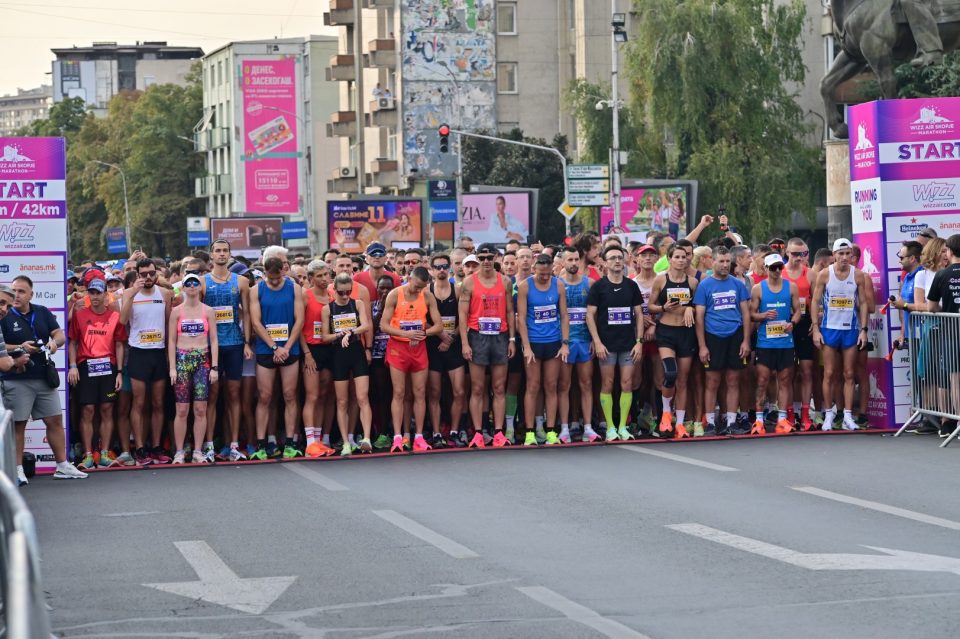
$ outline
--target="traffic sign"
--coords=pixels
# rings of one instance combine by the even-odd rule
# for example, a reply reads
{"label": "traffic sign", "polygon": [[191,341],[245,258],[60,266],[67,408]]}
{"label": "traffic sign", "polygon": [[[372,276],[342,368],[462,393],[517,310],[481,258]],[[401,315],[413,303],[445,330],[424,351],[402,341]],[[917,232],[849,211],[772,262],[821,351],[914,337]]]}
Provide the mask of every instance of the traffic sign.
{"label": "traffic sign", "polygon": [[567,176],[569,180],[592,179],[607,179],[610,177],[609,172],[609,166],[605,165],[569,165],[567,168]]}
{"label": "traffic sign", "polygon": [[126,233],[124,227],[117,227],[115,228],[106,228],[106,234],[107,250],[108,254],[124,254],[128,252]]}
{"label": "traffic sign", "polygon": [[187,235],[187,243],[189,247],[206,246],[210,244],[210,236],[209,231],[205,230],[196,231],[192,230],[188,230]]}
{"label": "traffic sign", "polygon": [[610,183],[609,179],[583,179],[581,180],[570,180],[569,185],[570,193],[598,193],[609,192],[610,188]]}
{"label": "traffic sign", "polygon": [[559,206],[557,210],[568,220],[572,219],[579,211],[579,207],[575,207],[571,205],[565,201]]}
{"label": "traffic sign", "polygon": [[609,193],[570,193],[568,196],[568,201],[571,206],[581,207],[582,206],[605,206],[609,205],[610,199]]}
{"label": "traffic sign", "polygon": [[307,224],[305,220],[298,221],[282,222],[281,227],[281,237],[286,240],[295,239],[304,239],[308,238],[308,233]]}

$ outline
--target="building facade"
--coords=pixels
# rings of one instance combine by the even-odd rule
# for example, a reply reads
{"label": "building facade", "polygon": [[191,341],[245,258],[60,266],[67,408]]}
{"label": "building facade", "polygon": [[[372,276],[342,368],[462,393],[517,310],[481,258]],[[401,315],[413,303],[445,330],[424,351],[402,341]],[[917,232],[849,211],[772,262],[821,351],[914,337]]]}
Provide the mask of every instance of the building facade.
{"label": "building facade", "polygon": [[36,120],[43,119],[49,116],[49,110],[52,105],[52,88],[49,84],[37,88],[26,90],[18,89],[17,95],[0,96],[0,136],[9,136]]}

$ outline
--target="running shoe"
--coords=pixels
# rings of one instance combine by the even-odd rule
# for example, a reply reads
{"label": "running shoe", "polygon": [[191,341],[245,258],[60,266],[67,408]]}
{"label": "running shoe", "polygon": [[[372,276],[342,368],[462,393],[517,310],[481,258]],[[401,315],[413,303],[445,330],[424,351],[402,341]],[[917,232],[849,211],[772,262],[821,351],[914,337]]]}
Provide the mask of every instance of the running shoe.
{"label": "running shoe", "polygon": [[633,439],[633,437],[630,433],[626,426],[623,426],[618,429],[617,434],[620,440],[625,441],[629,441]]}
{"label": "running shoe", "polygon": [[425,438],[421,436],[414,437],[413,448],[413,452],[425,452],[432,449],[432,446],[426,442]]}
{"label": "running shoe", "polygon": [[206,463],[212,464],[216,462],[216,453],[214,447],[211,445],[204,448],[203,452],[203,456]]}
{"label": "running shoe", "polygon": [[[673,431],[672,415],[670,411],[665,410],[663,414],[658,428],[660,436],[665,436]],[[651,431],[652,434],[654,431]]]}
{"label": "running shoe", "polygon": [[335,450],[324,444],[319,439],[313,443],[307,446],[305,455],[310,458],[316,458],[328,456],[336,454]]}
{"label": "running shoe", "polygon": [[751,423],[748,416],[744,414],[745,415],[738,415],[733,425],[729,429],[731,434],[736,435],[743,435],[751,433]]}
{"label": "running shoe", "polygon": [[516,443],[515,434],[515,429],[511,427],[512,428],[508,428],[504,431],[505,437],[508,443],[512,445]]}
{"label": "running shoe", "polygon": [[757,419],[754,423],[752,428],[750,432],[751,435],[766,435],[766,429],[765,424],[763,420]]}
{"label": "running shoe", "polygon": [[715,424],[712,424],[706,421],[703,432],[703,436],[710,437],[719,436],[720,434]]}
{"label": "running shoe", "polygon": [[191,463],[196,464],[204,464],[208,463],[205,455],[202,451],[194,450],[191,459]]}
{"label": "running shoe", "polygon": [[826,431],[832,431],[835,418],[836,418],[836,412],[826,412],[824,415],[824,420],[821,427],[821,430]]}
{"label": "running shoe", "polygon": [[814,424],[809,417],[807,417],[801,421],[801,431],[808,432],[814,428]]}
{"label": "running shoe", "polygon": [[492,442],[492,446],[498,448],[507,446],[512,444],[509,440],[501,431],[497,431],[494,436]]}
{"label": "running shoe", "polygon": [[473,437],[470,441],[468,445],[469,448],[485,448],[486,446],[484,435],[480,432],[476,432]]}
{"label": "running shoe", "polygon": [[601,438],[600,435],[589,426],[585,426],[581,437],[581,441],[589,443],[595,442]]}
{"label": "running shoe", "polygon": [[466,447],[460,439],[460,432],[451,431],[448,442],[449,446],[455,448],[461,448]]}
{"label": "running shoe", "polygon": [[137,462],[129,452],[122,452],[116,459],[117,464],[124,466],[133,466],[137,465]]}
{"label": "running shoe", "polygon": [[373,443],[373,447],[377,449],[388,449],[391,445],[392,440],[388,435],[384,434],[380,434]]}
{"label": "running shoe", "polygon": [[17,483],[18,487],[28,485],[29,483],[24,470],[22,466],[18,464],[17,469]]}
{"label": "running shoe", "polygon": [[526,446],[539,446],[538,442],[534,432],[532,431],[527,431],[525,435],[525,439],[523,445]]}
{"label": "running shoe", "polygon": [[469,443],[469,439],[467,431],[464,429],[459,430],[459,442],[457,446],[461,448],[468,447]]}
{"label": "running shoe", "polygon": [[96,462],[92,454],[87,454],[83,456],[83,458],[78,466],[84,470],[96,469]]}
{"label": "running shoe", "polygon": [[151,451],[150,456],[154,463],[161,464],[168,464],[173,460],[168,456],[166,455],[162,448],[158,446]]}
{"label": "running shoe", "polygon": [[678,423],[675,428],[674,439],[690,438],[690,435],[682,423]]}
{"label": "running shoe", "polygon": [[360,440],[359,448],[360,446],[360,452],[364,454],[368,454],[372,453],[373,447],[369,438],[364,438]]}
{"label": "running shoe", "polygon": [[577,421],[572,421],[569,427],[571,438],[575,438],[582,435],[582,424]]}
{"label": "running shoe", "polygon": [[185,458],[184,450],[177,450],[173,458],[172,465],[179,465],[184,464]]}
{"label": "running shoe", "polygon": [[284,449],[282,455],[284,459],[292,459],[303,456],[303,453],[296,447],[292,445],[287,445]]}
{"label": "running shoe", "polygon": [[539,445],[544,445],[547,439],[547,433],[541,428],[543,427],[539,427],[535,429],[535,436],[537,441]]}
{"label": "running shoe", "polygon": [[89,476],[71,464],[68,463],[58,467],[53,476],[54,479],[62,480],[65,479],[84,479]]}
{"label": "running shoe", "polygon": [[243,461],[247,459],[247,456],[238,448],[230,448],[227,457],[227,461],[234,462]]}
{"label": "running shoe", "polygon": [[402,444],[404,449],[408,451],[411,450],[411,443],[409,434],[404,434],[402,438]]}
{"label": "running shoe", "polygon": [[341,447],[340,456],[343,457],[350,457],[353,452],[353,448],[349,442],[344,442]]}
{"label": "running shoe", "polygon": [[704,427],[702,422],[697,421],[693,423],[693,437],[697,438],[705,435]]}
{"label": "running shoe", "polygon": [[794,426],[786,419],[778,420],[775,432],[778,434],[786,434],[790,433],[794,431]]}
{"label": "running shoe", "polygon": [[258,448],[256,451],[249,455],[251,460],[262,461],[267,460],[268,458],[266,450],[262,448]]}
{"label": "running shoe", "polygon": [[864,428],[868,427],[869,423],[869,417],[865,414],[861,413],[857,415],[855,420],[859,427]]}
{"label": "running shoe", "polygon": [[545,445],[550,446],[560,444],[560,440],[555,432],[551,430],[546,432],[545,441]]}
{"label": "running shoe", "polygon": [[842,424],[842,429],[848,431],[852,431],[859,430],[859,426],[853,418],[844,417]]}
{"label": "running shoe", "polygon": [[229,446],[224,446],[215,454],[215,461],[229,461],[230,448]]}
{"label": "running shoe", "polygon": [[572,441],[570,433],[568,428],[563,428],[560,433],[558,437],[559,441],[563,444],[568,444]]}
{"label": "running shoe", "polygon": [[617,441],[619,438],[617,430],[613,426],[609,426],[606,431],[605,440],[607,442]]}
{"label": "running shoe", "polygon": [[390,451],[392,453],[399,453],[404,452],[404,443],[402,435],[396,435],[393,437],[392,444]]}
{"label": "running shoe", "polygon": [[446,439],[441,432],[437,432],[433,434],[431,440],[431,444],[432,448],[437,449],[444,449],[448,447]]}
{"label": "running shoe", "polygon": [[279,448],[277,444],[272,442],[267,442],[265,451],[267,458],[272,459],[276,459],[282,457],[282,452]]}

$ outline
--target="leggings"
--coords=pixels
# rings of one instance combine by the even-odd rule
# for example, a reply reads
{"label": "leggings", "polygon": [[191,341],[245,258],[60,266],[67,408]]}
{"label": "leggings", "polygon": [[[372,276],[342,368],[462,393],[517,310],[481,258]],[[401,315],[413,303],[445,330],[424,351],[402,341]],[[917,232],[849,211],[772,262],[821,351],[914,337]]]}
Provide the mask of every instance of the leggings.
{"label": "leggings", "polygon": [[189,403],[193,401],[206,401],[209,396],[209,386],[210,362],[207,349],[177,350],[175,363],[176,367],[177,379],[174,386],[175,403]]}

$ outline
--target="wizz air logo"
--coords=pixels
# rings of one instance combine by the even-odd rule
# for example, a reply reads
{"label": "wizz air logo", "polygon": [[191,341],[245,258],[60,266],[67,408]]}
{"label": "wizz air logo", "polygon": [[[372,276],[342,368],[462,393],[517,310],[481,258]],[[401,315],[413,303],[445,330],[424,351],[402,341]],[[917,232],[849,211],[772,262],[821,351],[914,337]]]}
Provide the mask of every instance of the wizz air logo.
{"label": "wizz air logo", "polygon": [[26,224],[15,222],[6,224],[0,224],[0,241],[4,242],[13,243],[32,242],[34,239],[35,226],[31,224]]}
{"label": "wizz air logo", "polygon": [[930,182],[922,184],[916,184],[912,186],[913,190],[913,199],[917,202],[953,201],[956,184],[941,182]]}

